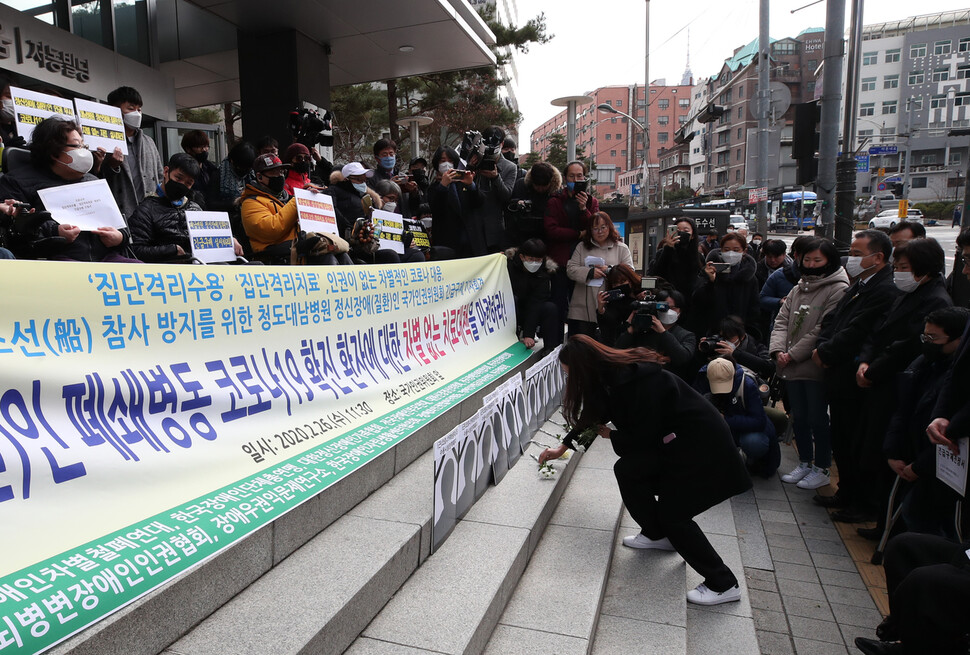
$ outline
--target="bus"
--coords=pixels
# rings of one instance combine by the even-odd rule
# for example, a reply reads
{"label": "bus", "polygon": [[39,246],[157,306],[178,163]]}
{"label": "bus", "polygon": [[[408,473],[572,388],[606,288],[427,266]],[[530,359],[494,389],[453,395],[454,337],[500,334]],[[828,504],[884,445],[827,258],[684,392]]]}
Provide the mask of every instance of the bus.
{"label": "bus", "polygon": [[817,201],[816,193],[811,191],[788,191],[782,193],[780,200],[775,197],[772,204],[779,202],[778,209],[773,214],[771,224],[777,229],[791,229],[795,230],[806,229],[811,229],[815,227],[814,212]]}

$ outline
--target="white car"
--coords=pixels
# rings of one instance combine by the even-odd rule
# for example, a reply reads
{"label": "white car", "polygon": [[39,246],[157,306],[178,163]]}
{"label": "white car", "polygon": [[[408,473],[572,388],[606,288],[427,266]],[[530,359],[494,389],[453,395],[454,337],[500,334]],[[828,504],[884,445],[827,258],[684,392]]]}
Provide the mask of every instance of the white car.
{"label": "white car", "polygon": [[[869,221],[868,226],[870,229],[883,228],[893,228],[900,220],[898,210],[886,210],[881,212]],[[905,220],[922,224],[924,224],[923,213],[918,209],[909,209]]]}
{"label": "white car", "polygon": [[736,230],[743,228],[748,229],[749,227],[747,219],[741,215],[730,215],[728,227],[731,229]]}

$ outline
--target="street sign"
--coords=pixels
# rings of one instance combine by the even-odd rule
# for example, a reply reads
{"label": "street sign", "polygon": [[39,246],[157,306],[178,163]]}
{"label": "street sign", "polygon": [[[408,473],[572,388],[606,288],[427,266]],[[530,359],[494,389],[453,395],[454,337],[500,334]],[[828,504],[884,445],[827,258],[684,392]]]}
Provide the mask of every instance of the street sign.
{"label": "street sign", "polygon": [[634,184],[631,184],[631,196],[638,197],[640,196],[640,189],[641,185],[636,183],[632,183]]}
{"label": "street sign", "polygon": [[878,176],[881,177],[885,177],[885,169],[884,167],[880,167],[878,170]]}
{"label": "street sign", "polygon": [[886,183],[898,183],[902,181],[901,177],[897,175],[898,176],[895,176],[889,177],[884,180]]}
{"label": "street sign", "polygon": [[761,187],[759,188],[749,189],[748,198],[748,204],[754,204],[761,201],[767,201],[768,197],[768,187]]}
{"label": "street sign", "polygon": [[869,159],[869,155],[858,155],[855,157],[857,164],[857,172],[868,172],[870,163]]}
{"label": "street sign", "polygon": [[880,182],[877,186],[877,190],[881,191],[885,191],[886,189],[886,185],[884,182]]}
{"label": "street sign", "polygon": [[894,145],[890,145],[888,146],[873,146],[869,148],[869,154],[871,155],[898,154],[898,147]]}
{"label": "street sign", "polygon": [[898,217],[904,217],[908,216],[908,199],[903,198],[898,201]]}

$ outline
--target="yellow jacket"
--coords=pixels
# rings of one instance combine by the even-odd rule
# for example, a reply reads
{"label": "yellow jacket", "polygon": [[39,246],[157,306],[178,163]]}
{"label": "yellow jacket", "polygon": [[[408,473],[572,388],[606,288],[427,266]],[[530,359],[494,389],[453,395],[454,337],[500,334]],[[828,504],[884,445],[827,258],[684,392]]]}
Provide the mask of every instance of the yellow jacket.
{"label": "yellow jacket", "polygon": [[287,202],[283,203],[278,198],[247,183],[241,197],[241,216],[243,225],[254,252],[260,252],[269,246],[295,239],[297,235],[298,216],[295,198],[291,197]]}

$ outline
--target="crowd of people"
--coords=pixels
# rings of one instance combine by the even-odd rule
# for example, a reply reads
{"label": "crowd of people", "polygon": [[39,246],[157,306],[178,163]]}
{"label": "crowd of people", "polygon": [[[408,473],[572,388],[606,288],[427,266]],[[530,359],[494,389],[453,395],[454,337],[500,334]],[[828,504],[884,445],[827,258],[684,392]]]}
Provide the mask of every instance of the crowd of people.
{"label": "crowd of people", "polygon": [[[833,521],[879,523],[859,533],[877,540],[881,534],[890,490],[898,478],[905,486],[897,532],[907,532],[886,551],[892,613],[865,652],[895,652],[932,623],[937,653],[951,652],[957,630],[926,619],[927,609],[914,601],[945,589],[950,607],[965,608],[970,588],[970,560],[939,561],[957,536],[955,492],[935,477],[935,444],[953,448],[967,433],[969,310],[954,306],[947,283],[943,248],[918,223],[903,221],[887,231],[868,229],[856,233],[845,258],[828,239],[801,235],[789,246],[742,229],[701,234],[692,218],[682,217],[669,227],[645,276],[636,271],[630,250],[588,186],[586,163],[573,160],[560,171],[545,161],[519,169],[513,141],[494,125],[479,133],[492,157],[440,146],[429,160],[419,156],[403,164],[394,141],[382,138],[373,145],[373,166],[355,160],[336,168],[298,140],[281,151],[275,138],[236,142],[219,165],[210,160],[206,133],[187,131],[178,152],[163,162],[152,139],[141,130],[142,97],[132,87],[119,87],[106,100],[122,112],[129,154],[88,149],[76,122],[55,115],[37,124],[28,143],[19,143],[5,118],[1,137],[28,152],[0,177],[2,257],[119,263],[192,261],[186,213],[201,210],[226,211],[232,219],[235,255],[270,264],[346,265],[440,260],[505,252],[515,302],[518,337],[529,348],[553,349],[571,336],[559,359],[577,372],[567,380],[565,411],[571,422],[609,437],[621,458],[616,471],[624,501],[643,531],[623,540],[631,548],[677,549],[706,581],[688,596],[692,603],[715,604],[739,599],[737,582],[692,521],[693,515],[750,486],[749,476],[772,477],[781,463],[779,437],[791,430],[800,462],[780,480],[815,493],[814,502],[835,510]],[[104,178],[128,226],[83,231],[44,214],[40,190]],[[407,230],[402,237],[403,253],[381,248],[371,212],[376,208],[416,221],[430,237],[431,248],[415,247]],[[302,231],[293,194],[300,189],[332,196],[338,229],[334,234]],[[688,492],[677,475],[688,461],[703,474],[683,473],[693,484]],[[965,261],[970,261],[970,229],[956,239]],[[948,570],[918,578],[927,557]],[[817,493],[830,487],[833,459],[839,467],[836,493]],[[545,452],[542,459],[560,455],[567,445]],[[951,599],[960,587],[963,605]],[[921,538],[922,556],[911,554]]]}

